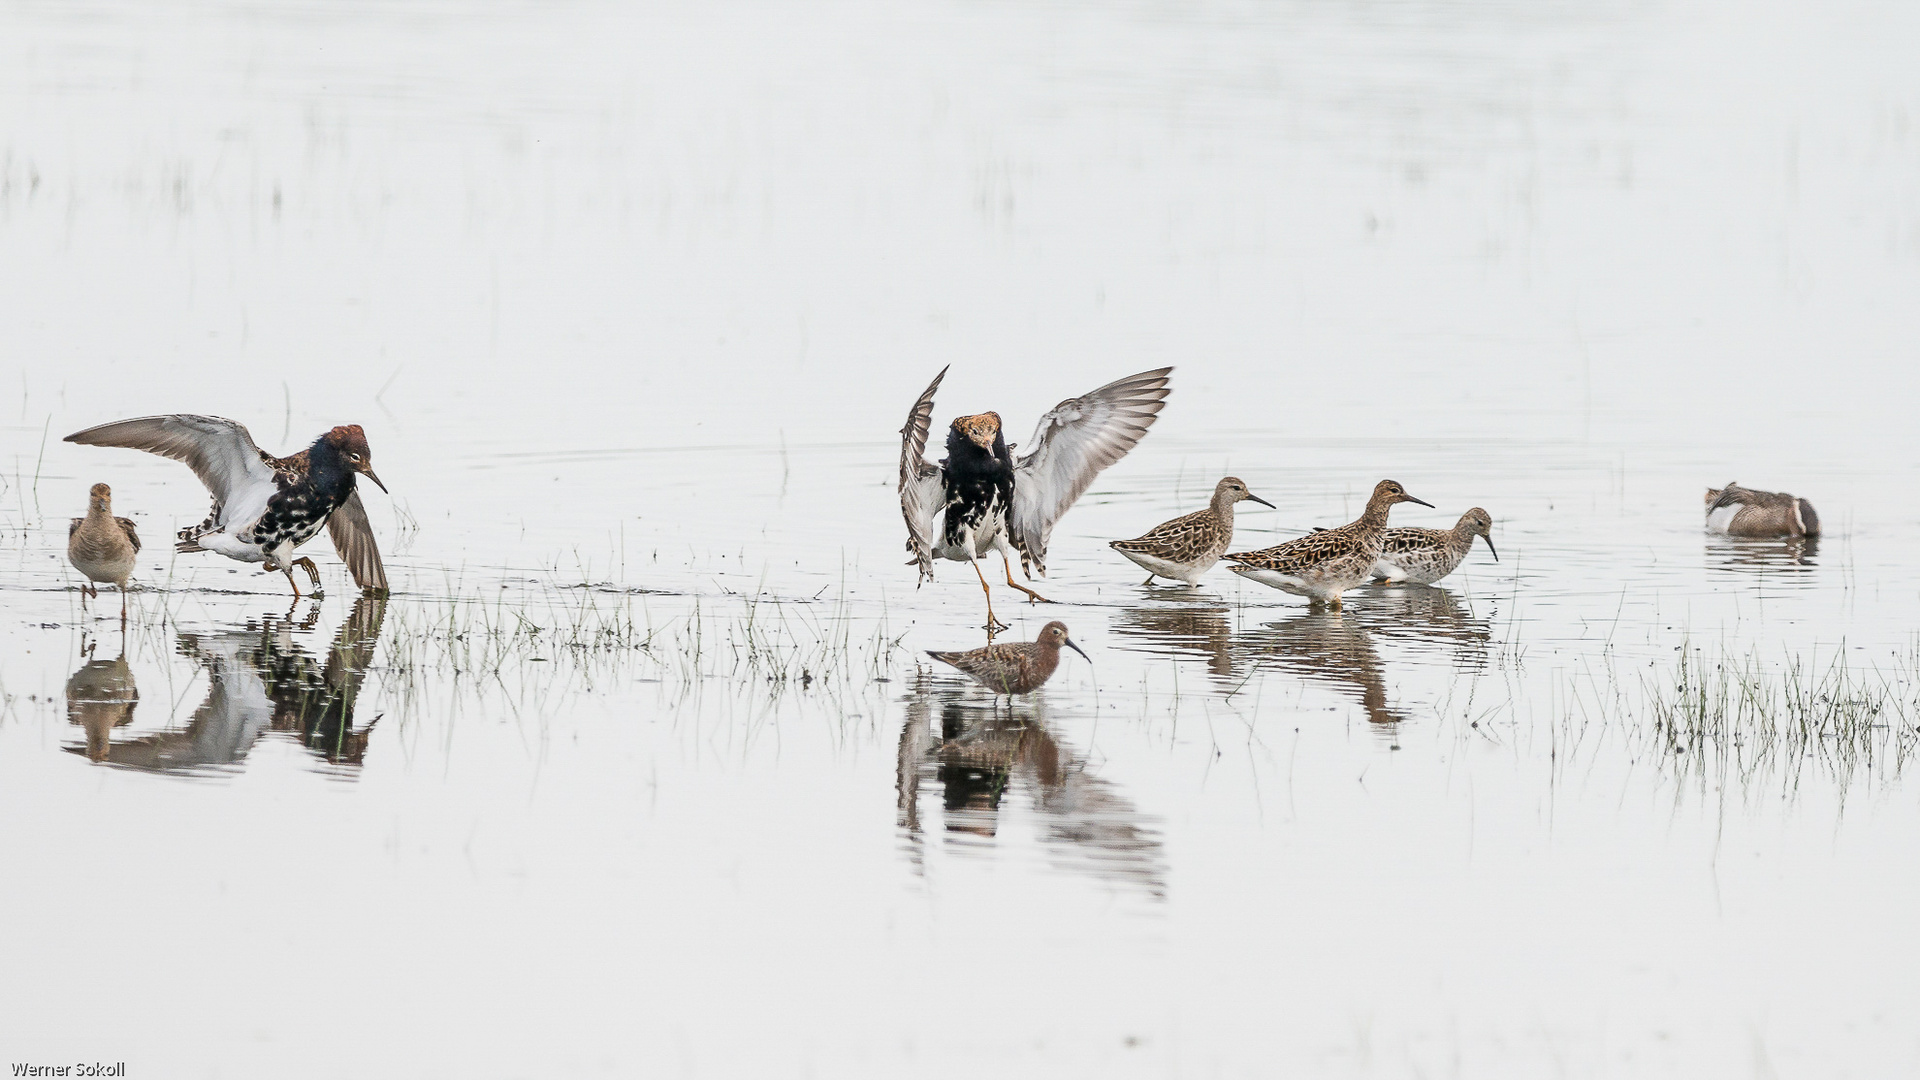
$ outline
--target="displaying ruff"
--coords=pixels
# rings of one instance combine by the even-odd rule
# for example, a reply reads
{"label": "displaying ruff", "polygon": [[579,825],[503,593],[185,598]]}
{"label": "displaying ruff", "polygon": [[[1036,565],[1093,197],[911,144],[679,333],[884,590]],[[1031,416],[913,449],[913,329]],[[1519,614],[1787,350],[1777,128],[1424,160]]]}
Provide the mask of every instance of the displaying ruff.
{"label": "displaying ruff", "polygon": [[67,436],[65,442],[139,449],[186,463],[213,495],[213,508],[204,522],[180,531],[175,549],[181,552],[213,551],[239,561],[264,563],[267,570],[285,572],[297,598],[299,591],[290,569],[297,565],[305,569],[317,596],[321,582],[311,558],[293,558],[293,551],[325,527],[360,589],[385,591],[389,585],[355,480],[362,474],[386,491],[371,466],[371,451],[359,425],[338,426],[318,437],[307,449],[281,459],[267,454],[254,443],[245,427],[228,419],[179,414],[126,420],[93,427]]}
{"label": "displaying ruff", "polygon": [[951,422],[946,441],[947,457],[932,465],[923,456],[930,429],[934,396],[948,369],[941,371],[915,403],[903,428],[898,490],[908,531],[907,548],[923,582],[931,578],[934,559],[972,563],[987,598],[989,629],[1001,626],[991,611],[991,593],[978,559],[994,550],[1002,554],[1007,584],[1036,601],[1046,599],[1012,578],[1010,555],[1018,550],[1025,574],[1043,574],[1051,529],[1100,473],[1131,450],[1155,420],[1168,394],[1168,367],[1124,378],[1058,404],[1041,418],[1028,453],[1014,460],[997,412],[960,417]]}

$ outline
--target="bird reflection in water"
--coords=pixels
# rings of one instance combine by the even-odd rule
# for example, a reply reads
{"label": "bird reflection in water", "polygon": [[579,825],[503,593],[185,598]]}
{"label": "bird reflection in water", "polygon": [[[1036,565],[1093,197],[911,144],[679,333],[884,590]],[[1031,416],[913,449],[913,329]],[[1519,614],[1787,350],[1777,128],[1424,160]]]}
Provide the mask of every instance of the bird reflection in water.
{"label": "bird reflection in water", "polygon": [[1401,643],[1408,643],[1423,651],[1443,651],[1456,673],[1476,673],[1487,669],[1492,637],[1491,622],[1448,589],[1431,585],[1404,584],[1373,587],[1362,593],[1366,601],[1365,610],[1355,610],[1361,627]]}
{"label": "bird reflection in water", "polygon": [[1407,716],[1390,705],[1381,660],[1357,611],[1305,610],[1292,617],[1269,623],[1238,636],[1235,650],[1249,660],[1294,674],[1312,683],[1332,688],[1359,702],[1369,722],[1389,741],[1396,737],[1398,726]]}
{"label": "bird reflection in water", "polygon": [[1191,655],[1203,659],[1219,693],[1236,695],[1261,663],[1267,663],[1310,680],[1350,691],[1358,688],[1360,701],[1376,723],[1393,723],[1398,717],[1387,707],[1381,663],[1372,638],[1376,634],[1424,652],[1441,654],[1456,673],[1482,672],[1490,661],[1491,623],[1445,588],[1419,584],[1365,588],[1344,619],[1298,616],[1239,633],[1234,628],[1235,613],[1229,606],[1142,605],[1119,610],[1111,626],[1117,636],[1139,650],[1178,657]]}
{"label": "bird reflection in water", "polygon": [[[66,747],[94,761],[149,771],[186,774],[227,771],[241,764],[255,743],[267,732],[288,734],[330,765],[361,765],[374,723],[355,729],[353,709],[376,648],[387,598],[376,594],[362,596],[335,635],[324,660],[318,660],[297,643],[293,634],[311,628],[319,607],[305,623],[270,618],[241,630],[179,634],[178,651],[204,666],[209,682],[207,697],[184,728],[111,743],[107,733],[126,720],[114,721],[97,690],[83,689],[77,706],[75,683],[86,677],[98,683],[111,677],[91,661],[69,680],[69,714],[88,729],[88,745]],[[133,698],[132,673],[125,672],[126,715],[130,718]]]}
{"label": "bird reflection in water", "polygon": [[896,772],[897,822],[907,838],[910,857],[919,869],[925,859],[923,806],[931,806],[949,842],[964,850],[993,849],[1009,797],[1024,799],[1036,815],[1041,843],[1056,866],[1137,887],[1156,900],[1165,897],[1165,858],[1159,833],[1119,789],[1090,772],[1086,755],[1056,737],[1047,726],[1043,699],[1019,703],[1010,713],[966,691],[942,686],[924,675],[907,698],[906,718],[900,737]]}
{"label": "bird reflection in water", "polygon": [[1216,606],[1167,606],[1152,604],[1121,609],[1116,615],[1110,628],[1123,639],[1134,639],[1143,651],[1197,655],[1205,659],[1210,674],[1234,684],[1244,678],[1244,663],[1237,668],[1233,644],[1232,609],[1224,604]]}
{"label": "bird reflection in water", "polygon": [[1748,539],[1711,536],[1707,539],[1708,568],[1737,571],[1773,571],[1788,574],[1810,574],[1816,566],[1821,537],[1761,538]]}
{"label": "bird reflection in water", "polygon": [[72,748],[96,762],[106,760],[112,731],[131,722],[139,698],[134,676],[123,655],[111,660],[89,659],[71,675],[66,684],[67,715],[70,723],[80,726],[85,734],[85,746]]}

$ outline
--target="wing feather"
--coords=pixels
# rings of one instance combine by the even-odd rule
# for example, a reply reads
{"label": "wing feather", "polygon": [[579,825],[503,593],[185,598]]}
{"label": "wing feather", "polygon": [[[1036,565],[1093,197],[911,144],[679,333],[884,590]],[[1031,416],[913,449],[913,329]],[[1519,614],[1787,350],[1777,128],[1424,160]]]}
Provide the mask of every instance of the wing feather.
{"label": "wing feather", "polygon": [[1256,551],[1225,554],[1224,559],[1254,568],[1292,574],[1302,573],[1354,549],[1358,545],[1354,536],[1355,524],[1350,524],[1333,529],[1321,529],[1278,545]]}
{"label": "wing feather", "polygon": [[901,432],[903,439],[900,463],[899,488],[903,513],[908,529],[907,549],[913,557],[908,564],[917,566],[922,580],[932,576],[932,554],[939,516],[945,509],[945,485],[942,470],[924,460],[924,449],[929,436],[934,396],[948,369],[944,367],[915,403]]}
{"label": "wing feather", "polygon": [[87,445],[133,448],[186,463],[224,509],[238,502],[250,504],[256,501],[264,505],[264,498],[246,499],[242,493],[270,494],[276,484],[274,471],[244,426],[223,418],[185,414],[178,414],[131,419],[100,425],[66,436],[64,441]]}
{"label": "wing feather", "polygon": [[1214,538],[1218,518],[1210,508],[1198,511],[1164,522],[1136,539],[1112,541],[1109,545],[1118,550],[1128,550],[1169,559],[1178,562],[1186,562],[1198,556]]}
{"label": "wing feather", "polygon": [[364,507],[357,489],[327,518],[327,526],[330,537],[340,557],[347,565],[357,586],[363,591],[374,590],[385,592],[389,588],[380,554]]}
{"label": "wing feather", "polygon": [[1009,522],[1012,541],[1023,557],[1023,569],[1045,571],[1045,555],[1052,527],[1100,473],[1132,449],[1155,420],[1169,393],[1169,366],[1120,379],[1085,395],[1062,402],[1042,417],[1030,444],[1035,448],[1015,463],[1013,504]]}

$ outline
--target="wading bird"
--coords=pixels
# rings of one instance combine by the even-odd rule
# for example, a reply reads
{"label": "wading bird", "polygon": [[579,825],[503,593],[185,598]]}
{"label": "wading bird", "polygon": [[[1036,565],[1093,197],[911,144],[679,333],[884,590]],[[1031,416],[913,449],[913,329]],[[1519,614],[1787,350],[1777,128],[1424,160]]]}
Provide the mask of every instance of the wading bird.
{"label": "wading bird", "polygon": [[899,492],[908,531],[907,548],[923,582],[931,577],[934,558],[972,563],[987,598],[989,630],[1002,627],[991,611],[991,593],[978,559],[994,550],[1002,553],[1007,583],[1034,601],[1046,599],[1013,579],[1009,557],[1018,550],[1026,576],[1043,575],[1050,530],[1101,471],[1115,463],[1137,444],[1164,405],[1171,366],[1133,375],[1057,405],[1041,418],[1028,453],[1014,460],[997,412],[958,417],[950,424],[946,441],[947,457],[936,465],[924,460],[935,394],[948,369],[943,369],[914,404],[902,433]]}
{"label": "wading bird", "polygon": [[[93,583],[111,583],[118,586],[122,601],[121,622],[124,629],[127,611],[126,588],[141,545],[134,523],[129,519],[112,516],[111,488],[106,483],[96,483],[90,488],[89,509],[86,517],[72,519],[69,534],[69,559],[73,566]],[[89,583],[82,586],[86,595],[97,597],[97,586]]]}
{"label": "wading bird", "polygon": [[1491,519],[1486,510],[1476,507],[1464,513],[1451,530],[1403,527],[1386,529],[1381,554],[1370,571],[1376,580],[1392,583],[1432,584],[1451,574],[1464,560],[1471,549],[1476,536],[1483,538],[1495,561],[1499,559],[1490,535]]}
{"label": "wading bird", "polygon": [[1234,526],[1234,507],[1239,501],[1250,500],[1272,508],[1272,504],[1250,492],[1236,476],[1219,480],[1208,508],[1167,521],[1137,539],[1112,541],[1109,546],[1151,573],[1143,585],[1151,585],[1155,576],[1181,580],[1192,586],[1215,564],[1230,545]]}
{"label": "wading bird", "polygon": [[1070,638],[1065,623],[1053,621],[1044,626],[1036,640],[1029,642],[991,644],[982,648],[962,652],[928,651],[930,657],[954,667],[994,693],[1011,696],[1029,693],[1044,684],[1058,668],[1061,646],[1070,648],[1092,661]]}
{"label": "wading bird", "polygon": [[1339,610],[1343,593],[1367,580],[1381,554],[1389,511],[1393,505],[1409,502],[1428,507],[1432,505],[1409,495],[1399,483],[1384,479],[1377,484],[1361,518],[1334,529],[1317,532],[1259,551],[1225,555],[1235,573],[1288,593],[1309,597],[1313,606],[1326,605]]}
{"label": "wading bird", "polygon": [[318,571],[309,557],[292,558],[293,551],[325,527],[360,589],[385,591],[388,586],[378,548],[355,483],[362,474],[387,491],[373,471],[365,433],[359,425],[337,426],[317,438],[307,449],[281,459],[260,451],[244,426],[223,418],[177,414],[125,420],[90,428],[67,436],[65,442],[139,449],[186,463],[213,495],[213,507],[205,522],[179,531],[176,549],[181,552],[213,551],[239,561],[264,563],[266,570],[285,572],[297,598],[300,594],[290,569],[298,564],[308,573],[316,596],[321,592]]}

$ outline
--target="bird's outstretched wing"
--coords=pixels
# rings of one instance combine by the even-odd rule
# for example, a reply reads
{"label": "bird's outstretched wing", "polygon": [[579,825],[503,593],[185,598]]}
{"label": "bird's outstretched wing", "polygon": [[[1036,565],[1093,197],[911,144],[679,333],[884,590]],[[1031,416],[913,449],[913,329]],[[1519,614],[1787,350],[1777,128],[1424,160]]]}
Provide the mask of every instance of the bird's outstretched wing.
{"label": "bird's outstretched wing", "polygon": [[212,494],[224,524],[226,508],[257,503],[264,509],[266,495],[274,490],[276,474],[244,426],[223,418],[184,414],[177,414],[124,420],[94,427],[66,436],[64,441],[81,444],[139,449],[186,463]]}
{"label": "bird's outstretched wing", "polygon": [[1035,448],[1015,463],[1013,504],[1009,522],[1012,542],[1022,555],[1024,570],[1045,573],[1045,554],[1052,527],[1101,471],[1115,463],[1138,443],[1165,403],[1171,366],[1120,379],[1082,396],[1064,401],[1042,417],[1030,445]]}
{"label": "bird's outstretched wing", "polygon": [[946,499],[944,477],[940,468],[925,461],[924,449],[929,436],[934,396],[948,369],[944,367],[915,403],[901,432],[903,439],[900,463],[899,490],[903,513],[908,529],[907,551],[913,556],[908,565],[917,565],[922,580],[932,576],[932,551],[940,514],[944,511]]}
{"label": "bird's outstretched wing", "polygon": [[380,554],[364,506],[356,489],[341,506],[328,517],[327,526],[330,537],[340,557],[347,565],[357,586],[362,590],[385,592],[389,588]]}

